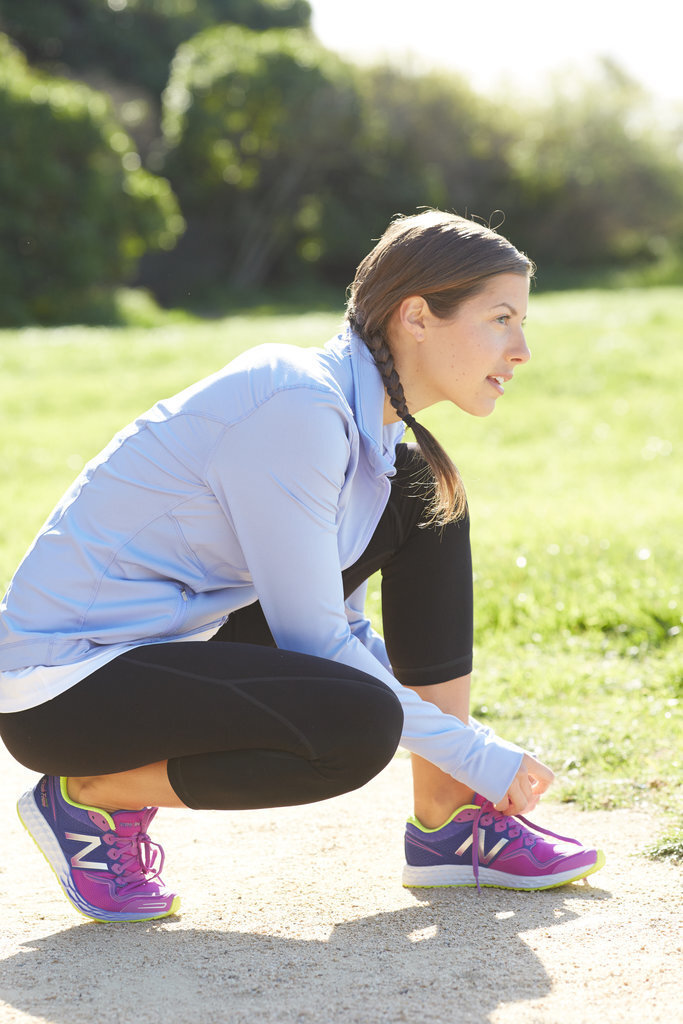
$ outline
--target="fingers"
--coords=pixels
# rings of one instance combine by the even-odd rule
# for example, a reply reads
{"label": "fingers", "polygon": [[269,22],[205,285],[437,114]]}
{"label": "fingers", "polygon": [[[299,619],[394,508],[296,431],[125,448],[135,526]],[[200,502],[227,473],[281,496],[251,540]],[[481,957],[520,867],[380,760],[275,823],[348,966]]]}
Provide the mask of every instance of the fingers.
{"label": "fingers", "polygon": [[520,771],[515,778],[511,786],[506,795],[508,799],[508,809],[503,812],[512,815],[523,813],[527,808],[533,797],[532,785],[529,775],[524,771]]}
{"label": "fingers", "polygon": [[496,810],[509,815],[519,814],[524,810],[531,795],[531,787],[528,776],[525,773],[519,772],[513,781],[503,799],[494,805]]}
{"label": "fingers", "polygon": [[537,805],[541,795],[547,790],[554,780],[554,774],[550,768],[530,755],[525,754],[518,772],[504,797],[494,807],[503,814],[512,815],[517,815],[533,811]]}
{"label": "fingers", "polygon": [[554,773],[549,767],[531,755],[525,753],[519,770],[526,773],[533,778],[533,789],[539,796],[547,790],[554,780]]}

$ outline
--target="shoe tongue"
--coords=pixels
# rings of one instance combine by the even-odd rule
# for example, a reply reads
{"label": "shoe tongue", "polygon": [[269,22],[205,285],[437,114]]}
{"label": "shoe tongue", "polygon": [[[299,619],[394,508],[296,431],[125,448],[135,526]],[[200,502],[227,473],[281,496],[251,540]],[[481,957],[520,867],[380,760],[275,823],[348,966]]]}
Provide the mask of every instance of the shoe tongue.
{"label": "shoe tongue", "polygon": [[116,834],[124,837],[133,836],[146,831],[149,823],[156,812],[157,808],[144,808],[141,810],[121,810],[113,813],[111,816],[115,824],[115,828]]}

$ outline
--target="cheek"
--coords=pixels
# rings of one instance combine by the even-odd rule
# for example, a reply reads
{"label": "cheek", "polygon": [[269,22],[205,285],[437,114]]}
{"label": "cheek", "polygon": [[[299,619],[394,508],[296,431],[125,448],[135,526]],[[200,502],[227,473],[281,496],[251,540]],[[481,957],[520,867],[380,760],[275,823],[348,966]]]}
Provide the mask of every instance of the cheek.
{"label": "cheek", "polygon": [[478,343],[472,343],[460,354],[460,358],[457,363],[463,376],[473,376],[480,377],[490,362],[490,357],[484,344]]}

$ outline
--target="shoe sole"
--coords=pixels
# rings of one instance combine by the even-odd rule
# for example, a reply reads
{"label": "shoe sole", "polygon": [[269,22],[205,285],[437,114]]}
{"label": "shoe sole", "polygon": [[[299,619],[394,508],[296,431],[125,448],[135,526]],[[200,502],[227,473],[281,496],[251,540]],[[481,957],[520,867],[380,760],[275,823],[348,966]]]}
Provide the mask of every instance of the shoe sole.
{"label": "shoe sole", "polygon": [[107,923],[155,920],[177,913],[180,907],[180,897],[175,896],[170,908],[158,914],[144,915],[102,910],[89,904],[80,894],[74,884],[69,865],[56,837],[36,805],[34,791],[29,789],[17,802],[17,813],[22,824],[49,865],[66,897],[75,909],[84,916],[93,920]]}
{"label": "shoe sole", "polygon": [[[479,882],[480,886],[529,891],[556,888],[587,877],[603,867],[606,859],[604,853],[598,849],[595,863],[587,868],[575,869],[544,876],[519,876],[484,867],[479,867]],[[402,883],[405,888],[472,887],[477,885],[471,866],[441,865],[422,867],[405,864]]]}

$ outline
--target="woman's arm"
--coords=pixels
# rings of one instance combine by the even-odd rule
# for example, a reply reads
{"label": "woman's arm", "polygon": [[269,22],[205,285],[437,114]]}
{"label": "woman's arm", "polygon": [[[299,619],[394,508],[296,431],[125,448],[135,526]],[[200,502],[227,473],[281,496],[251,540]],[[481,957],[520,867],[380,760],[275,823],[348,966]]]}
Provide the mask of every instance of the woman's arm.
{"label": "woman's arm", "polygon": [[300,388],[278,392],[245,419],[227,429],[211,456],[206,477],[235,531],[268,624],[279,647],[311,654],[355,667],[381,680],[399,695],[404,711],[402,746],[437,764],[492,800],[501,799],[517,774],[523,756],[520,750],[472,729],[400,685],[386,666],[353,635],[346,613],[337,540],[338,511],[350,450],[344,414],[331,397],[315,389]]}

